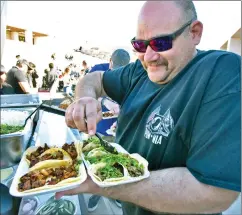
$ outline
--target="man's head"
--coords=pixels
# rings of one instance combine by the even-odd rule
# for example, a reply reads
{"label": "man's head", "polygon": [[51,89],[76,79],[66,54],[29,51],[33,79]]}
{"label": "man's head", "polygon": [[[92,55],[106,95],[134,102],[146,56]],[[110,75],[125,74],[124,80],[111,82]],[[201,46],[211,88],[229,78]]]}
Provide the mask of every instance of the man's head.
{"label": "man's head", "polygon": [[24,72],[25,73],[27,73],[29,66],[28,61],[24,59],[21,59],[17,61],[16,65],[19,69],[20,70]]}
{"label": "man's head", "polygon": [[20,55],[16,55],[16,59],[19,60],[20,59]]}
{"label": "man's head", "polygon": [[87,68],[87,63],[84,59],[82,62],[82,66],[85,68]]}
{"label": "man's head", "polygon": [[[202,36],[203,26],[201,22],[197,21],[197,14],[193,2],[190,0],[182,0],[180,1],[149,1],[144,4],[140,12],[138,19],[138,24],[137,33],[135,39],[136,49],[138,57],[148,74],[150,80],[155,83],[164,84],[168,82],[176,76],[188,63],[196,54],[196,45],[198,45]],[[178,35],[174,35],[173,39],[161,37],[172,34],[176,31]],[[150,40],[148,47],[147,42],[145,43],[141,40]],[[177,32],[180,28],[181,32]],[[150,39],[155,38],[154,41]]]}
{"label": "man's head", "polygon": [[49,63],[49,68],[52,69],[54,68],[54,64],[53,63]]}
{"label": "man's head", "polygon": [[4,66],[2,65],[1,64],[0,78],[0,84],[2,85],[6,80],[6,71]]}
{"label": "man's head", "polygon": [[118,49],[114,51],[111,56],[110,60],[110,64],[109,68],[111,69],[115,69],[125,65],[129,64],[130,60],[130,56],[128,52],[126,50],[122,49]]}

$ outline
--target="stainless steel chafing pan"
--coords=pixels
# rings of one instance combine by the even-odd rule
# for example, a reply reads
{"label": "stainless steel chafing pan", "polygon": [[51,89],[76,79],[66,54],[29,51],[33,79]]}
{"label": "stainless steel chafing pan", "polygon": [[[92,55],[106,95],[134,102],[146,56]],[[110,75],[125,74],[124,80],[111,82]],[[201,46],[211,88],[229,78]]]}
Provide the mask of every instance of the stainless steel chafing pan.
{"label": "stainless steel chafing pan", "polygon": [[[34,123],[33,119],[35,114],[30,118],[25,126],[23,131],[9,134],[6,134],[0,135],[0,144],[1,148],[0,153],[0,167],[1,169],[10,167],[15,165],[18,164],[24,151],[25,151],[30,140],[33,132],[34,127]],[[35,108],[30,108],[20,109],[22,108],[17,109],[13,109],[11,108],[11,110],[24,111],[28,111],[30,114],[34,109]],[[9,110],[10,108],[1,108],[1,110]]]}

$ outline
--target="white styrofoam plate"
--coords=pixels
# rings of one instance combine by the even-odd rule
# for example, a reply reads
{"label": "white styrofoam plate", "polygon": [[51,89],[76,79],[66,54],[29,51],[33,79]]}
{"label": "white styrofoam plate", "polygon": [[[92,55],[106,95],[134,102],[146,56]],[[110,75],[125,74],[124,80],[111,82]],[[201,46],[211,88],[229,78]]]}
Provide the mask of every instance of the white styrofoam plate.
{"label": "white styrofoam plate", "polygon": [[116,135],[116,134],[113,130],[109,129],[105,131],[107,132],[106,133],[109,135],[111,135],[115,137]]}
{"label": "white styrofoam plate", "polygon": [[116,148],[118,152],[128,154],[132,157],[138,160],[143,164],[145,168],[144,171],[144,175],[139,177],[129,177],[126,179],[121,181],[109,182],[102,182],[98,181],[94,175],[90,170],[91,169],[91,165],[89,161],[86,161],[83,152],[82,154],[82,158],[84,162],[86,167],[87,167],[88,173],[93,181],[95,183],[102,188],[107,187],[115,186],[125,184],[137,182],[145,179],[149,177],[150,175],[150,173],[148,169],[148,163],[143,157],[136,153],[132,154],[129,154],[123,147],[118,144],[114,143],[109,143]]}
{"label": "white styrofoam plate", "polygon": [[36,195],[45,194],[53,192],[58,192],[60,191],[72,189],[78,186],[84,182],[86,180],[87,176],[85,168],[84,163],[81,164],[79,168],[79,172],[81,173],[81,180],[74,182],[69,183],[61,185],[60,186],[51,188],[49,187],[43,190],[25,193],[26,192],[19,192],[18,189],[18,185],[20,177],[29,172],[29,166],[25,158],[27,151],[26,151],[23,156],[19,164],[17,171],[15,175],[12,183],[10,189],[10,193],[12,196],[21,197],[28,196],[32,196]]}
{"label": "white styrofoam plate", "polygon": [[[38,132],[35,139],[35,147],[42,146],[46,143],[50,147],[56,146],[61,148],[64,143],[68,143],[75,142],[76,138],[69,128],[66,126],[64,117],[53,114],[52,113],[44,112],[42,118],[41,116],[41,121]],[[84,163],[81,164],[79,170],[82,176],[81,180],[63,185],[63,186],[54,187],[39,191],[26,193],[18,191],[17,186],[18,188],[19,178],[25,174],[29,171],[28,163],[27,163],[25,158],[26,150],[22,157],[10,188],[10,194],[18,197],[31,196],[45,194],[53,192],[58,192],[60,191],[72,189],[78,186],[86,180],[87,174],[85,168]]]}

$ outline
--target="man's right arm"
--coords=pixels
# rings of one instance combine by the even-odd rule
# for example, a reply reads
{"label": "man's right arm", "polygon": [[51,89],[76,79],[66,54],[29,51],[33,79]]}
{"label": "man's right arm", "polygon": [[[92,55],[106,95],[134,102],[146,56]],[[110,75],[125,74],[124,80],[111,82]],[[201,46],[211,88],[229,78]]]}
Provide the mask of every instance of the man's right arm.
{"label": "man's right arm", "polygon": [[36,90],[35,90],[31,88],[30,87],[28,83],[29,82],[18,82],[19,86],[20,86],[24,93],[28,94],[33,93],[37,93]]}
{"label": "man's right arm", "polygon": [[104,90],[102,81],[103,75],[104,72],[100,71],[101,72],[96,72],[89,74],[85,76],[81,79],[79,81],[77,84],[75,92],[75,100],[77,100],[83,97],[91,97],[95,99],[99,99],[98,98],[103,96],[107,96]]}
{"label": "man's right arm", "polygon": [[66,123],[69,127],[76,128],[83,132],[89,133],[90,135],[94,135],[96,131],[96,127],[97,123],[102,119],[102,111],[100,102],[97,99],[102,96],[107,96],[103,88],[102,80],[103,76],[103,72],[93,72],[95,73],[88,74],[78,81],[75,92],[75,102],[68,107],[66,111]]}

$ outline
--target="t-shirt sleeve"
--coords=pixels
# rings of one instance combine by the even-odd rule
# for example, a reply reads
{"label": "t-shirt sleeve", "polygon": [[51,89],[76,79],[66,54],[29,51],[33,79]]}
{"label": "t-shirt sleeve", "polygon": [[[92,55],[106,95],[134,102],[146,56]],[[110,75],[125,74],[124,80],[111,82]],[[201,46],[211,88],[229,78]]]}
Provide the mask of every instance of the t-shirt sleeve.
{"label": "t-shirt sleeve", "polygon": [[240,192],[241,190],[241,120],[241,105],[240,82],[240,59],[236,56],[225,56],[221,61],[220,65],[217,66],[216,71],[211,78],[211,81],[209,85],[202,104],[197,116],[193,129],[187,162],[186,165],[190,172],[201,182],[206,184]]}
{"label": "t-shirt sleeve", "polygon": [[118,68],[119,69],[109,70],[105,72],[104,71],[103,80],[103,86],[105,91],[109,97],[115,101],[120,105],[121,105],[125,96],[130,88],[132,84],[132,80],[133,78],[139,70],[138,66],[139,62],[137,60],[135,63],[131,63],[126,66]]}
{"label": "t-shirt sleeve", "polygon": [[19,70],[20,71],[15,72],[15,78],[16,78],[18,82],[27,82],[27,79],[23,72]]}

